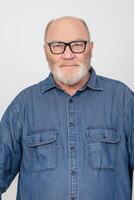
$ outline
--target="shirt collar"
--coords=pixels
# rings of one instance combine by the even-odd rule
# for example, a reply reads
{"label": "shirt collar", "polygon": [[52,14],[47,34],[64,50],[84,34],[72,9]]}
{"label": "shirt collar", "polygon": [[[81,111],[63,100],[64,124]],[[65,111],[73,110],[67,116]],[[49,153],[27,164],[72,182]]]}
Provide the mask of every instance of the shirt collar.
{"label": "shirt collar", "polygon": [[50,72],[48,77],[44,80],[40,82],[41,84],[42,93],[43,92],[45,92],[50,89],[57,87],[54,81],[52,73]]}
{"label": "shirt collar", "polygon": [[[103,87],[102,86],[99,78],[96,74],[95,70],[94,70],[92,66],[89,72],[90,72],[90,77],[85,86],[88,87],[93,90],[103,90]],[[57,87],[60,89],[56,84],[53,78],[53,76],[51,72],[50,72],[48,77],[43,81],[40,82],[41,86],[42,92],[45,92],[49,90],[50,89]]]}
{"label": "shirt collar", "polygon": [[101,82],[99,78],[99,76],[97,76],[95,71],[93,67],[92,66],[89,72],[90,72],[90,77],[86,85],[88,87],[91,89],[96,90],[103,90],[103,88],[101,84]]}

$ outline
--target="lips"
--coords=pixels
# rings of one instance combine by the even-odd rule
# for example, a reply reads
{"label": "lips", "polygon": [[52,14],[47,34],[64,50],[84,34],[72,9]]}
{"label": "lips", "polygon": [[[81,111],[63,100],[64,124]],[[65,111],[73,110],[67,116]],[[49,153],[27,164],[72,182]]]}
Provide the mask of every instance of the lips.
{"label": "lips", "polygon": [[79,65],[75,64],[68,64],[70,65],[66,64],[62,64],[64,65],[61,65],[61,67],[77,67]]}

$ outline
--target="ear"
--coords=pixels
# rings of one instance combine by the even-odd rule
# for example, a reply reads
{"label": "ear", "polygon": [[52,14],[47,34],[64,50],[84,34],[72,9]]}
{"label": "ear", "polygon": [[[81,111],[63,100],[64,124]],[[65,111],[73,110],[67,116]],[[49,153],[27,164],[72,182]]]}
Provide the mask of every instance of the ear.
{"label": "ear", "polygon": [[44,53],[46,58],[47,61],[48,59],[48,54],[46,44],[43,44]]}
{"label": "ear", "polygon": [[92,50],[94,45],[92,40],[90,43],[90,49]]}
{"label": "ear", "polygon": [[89,45],[90,45],[90,60],[92,57],[92,53],[93,47],[94,45],[92,40]]}

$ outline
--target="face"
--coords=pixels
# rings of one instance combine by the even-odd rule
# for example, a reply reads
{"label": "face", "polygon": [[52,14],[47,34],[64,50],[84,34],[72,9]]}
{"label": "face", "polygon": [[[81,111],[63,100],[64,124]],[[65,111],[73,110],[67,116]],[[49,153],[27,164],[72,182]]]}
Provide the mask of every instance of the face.
{"label": "face", "polygon": [[[92,55],[92,51],[93,43],[89,41],[86,45],[85,51],[81,53],[74,53],[70,50],[69,46],[67,46],[65,51],[61,54],[53,54],[50,50],[50,49],[47,43],[44,47],[46,56],[49,66],[49,67],[54,77],[55,81],[62,82],[63,84],[70,85],[74,85],[76,84],[84,78],[89,72],[88,73],[90,66],[90,60]],[[73,18],[62,18],[64,19],[59,19],[54,21],[50,26],[47,33],[46,39],[46,43],[49,42],[55,42],[59,41],[66,42],[77,41],[84,40],[82,41],[87,41],[89,40],[89,36],[87,30],[81,21],[77,19]]]}

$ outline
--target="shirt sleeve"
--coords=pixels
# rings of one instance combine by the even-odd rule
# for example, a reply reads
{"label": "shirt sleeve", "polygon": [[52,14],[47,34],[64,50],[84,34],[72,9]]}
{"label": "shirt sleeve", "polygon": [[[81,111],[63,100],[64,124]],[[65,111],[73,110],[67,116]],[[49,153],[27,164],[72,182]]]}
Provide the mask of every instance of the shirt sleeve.
{"label": "shirt sleeve", "polygon": [[12,102],[5,112],[1,120],[0,125],[0,200],[1,200],[1,194],[6,191],[9,186],[19,171],[20,164],[21,158],[21,139],[20,141],[22,129],[22,125],[19,118],[19,113],[14,103]]}
{"label": "shirt sleeve", "polygon": [[134,169],[134,94],[131,90],[131,94],[129,96],[129,101],[126,108],[124,116],[125,122],[125,128],[127,136],[127,145],[129,160],[129,164],[133,171]]}

